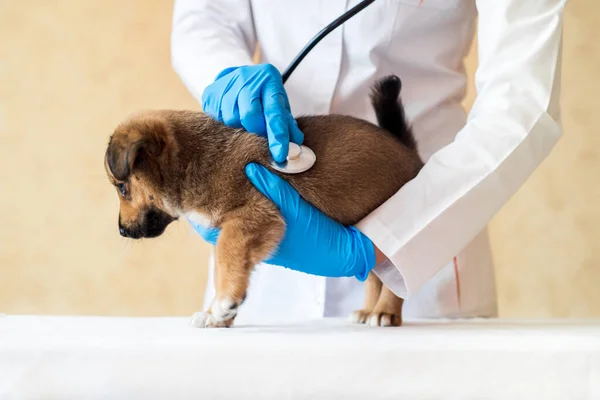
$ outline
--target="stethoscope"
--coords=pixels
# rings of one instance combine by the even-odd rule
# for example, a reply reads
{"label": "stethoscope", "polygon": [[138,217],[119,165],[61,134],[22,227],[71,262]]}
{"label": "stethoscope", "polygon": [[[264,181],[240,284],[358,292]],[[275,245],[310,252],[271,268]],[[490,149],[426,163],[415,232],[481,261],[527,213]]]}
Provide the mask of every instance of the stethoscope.
{"label": "stethoscope", "polygon": [[[355,6],[330,23],[309,41],[288,66],[282,75],[282,80],[284,84],[299,64],[314,47],[326,36],[349,19],[364,9],[376,0],[364,0]],[[304,145],[299,145],[290,142],[288,154],[286,161],[279,163],[271,159],[271,165],[274,169],[287,174],[295,174],[307,171],[316,163],[316,155],[311,149]]]}

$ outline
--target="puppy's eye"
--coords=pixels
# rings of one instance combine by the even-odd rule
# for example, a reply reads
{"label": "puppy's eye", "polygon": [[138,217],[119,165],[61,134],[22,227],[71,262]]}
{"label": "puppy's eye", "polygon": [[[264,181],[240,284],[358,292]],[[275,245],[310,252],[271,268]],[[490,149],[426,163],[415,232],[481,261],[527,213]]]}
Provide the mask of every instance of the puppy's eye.
{"label": "puppy's eye", "polygon": [[127,188],[126,183],[121,183],[117,185],[118,190],[123,197],[125,197],[127,194]]}

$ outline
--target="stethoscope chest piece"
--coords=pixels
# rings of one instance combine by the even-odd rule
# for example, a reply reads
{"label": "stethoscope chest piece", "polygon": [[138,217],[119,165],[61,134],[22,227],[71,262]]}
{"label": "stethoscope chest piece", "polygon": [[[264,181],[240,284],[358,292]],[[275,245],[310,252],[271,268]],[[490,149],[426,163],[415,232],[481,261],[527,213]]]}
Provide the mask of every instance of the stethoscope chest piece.
{"label": "stethoscope chest piece", "polygon": [[270,163],[275,170],[288,174],[295,174],[304,172],[310,169],[316,163],[316,155],[311,149],[303,145],[298,145],[294,143],[290,143],[289,146],[288,156],[286,161],[279,163],[272,159]]}

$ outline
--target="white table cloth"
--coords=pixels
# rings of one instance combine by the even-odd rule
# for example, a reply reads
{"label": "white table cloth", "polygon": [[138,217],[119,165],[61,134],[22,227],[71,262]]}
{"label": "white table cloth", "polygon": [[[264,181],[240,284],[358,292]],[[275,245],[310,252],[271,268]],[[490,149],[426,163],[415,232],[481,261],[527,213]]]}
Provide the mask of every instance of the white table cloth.
{"label": "white table cloth", "polygon": [[326,319],[299,325],[242,327],[214,330],[195,329],[187,326],[188,318],[124,318],[90,317],[0,316],[0,399],[241,399],[245,398],[286,399],[600,399],[600,321],[523,321],[493,320],[413,321],[400,328],[374,328],[352,325],[344,320]]}

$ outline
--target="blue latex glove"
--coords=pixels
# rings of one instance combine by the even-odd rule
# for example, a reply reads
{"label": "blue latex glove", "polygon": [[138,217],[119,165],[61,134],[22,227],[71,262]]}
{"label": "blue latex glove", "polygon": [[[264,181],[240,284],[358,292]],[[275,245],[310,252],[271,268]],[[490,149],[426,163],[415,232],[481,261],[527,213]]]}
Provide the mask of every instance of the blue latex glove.
{"label": "blue latex glove", "polygon": [[245,129],[249,132],[267,136],[271,154],[276,161],[283,162],[287,158],[290,141],[300,145],[303,141],[304,137],[291,113],[288,97],[283,86],[281,74],[275,67],[269,64],[256,65],[228,68],[219,73],[214,82],[205,89],[202,96],[203,110],[213,118],[229,126]]}
{"label": "blue latex glove", "polygon": [[[347,227],[338,223],[327,216],[303,199],[294,188],[285,181],[259,164],[250,164],[246,166],[246,174],[255,187],[278,207],[286,223],[286,231],[283,239],[275,254],[265,261],[270,264],[280,265],[294,270],[316,275],[330,277],[342,277],[353,276],[362,281],[366,279],[370,270],[375,266],[375,249],[371,241],[354,227]],[[215,245],[219,234],[219,228],[208,228],[189,221],[196,231],[208,242]]]}

